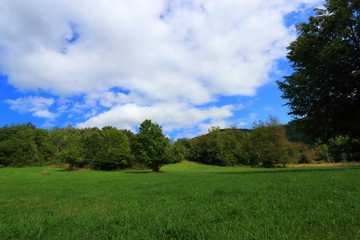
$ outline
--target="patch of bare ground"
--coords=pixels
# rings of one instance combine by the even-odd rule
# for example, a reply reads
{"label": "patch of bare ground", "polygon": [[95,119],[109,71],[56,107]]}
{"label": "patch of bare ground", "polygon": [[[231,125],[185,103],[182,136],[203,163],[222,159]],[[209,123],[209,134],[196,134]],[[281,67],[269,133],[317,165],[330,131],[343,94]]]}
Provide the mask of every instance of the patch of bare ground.
{"label": "patch of bare ground", "polygon": [[78,169],[68,170],[70,172],[83,172],[94,171],[94,170],[86,168],[76,168]]}
{"label": "patch of bare ground", "polygon": [[69,170],[69,164],[52,164],[54,165],[49,165],[46,167],[57,168],[66,168],[66,171],[73,172],[81,172],[94,171],[94,170],[86,168],[76,168]]}
{"label": "patch of bare ground", "polygon": [[42,175],[49,175],[51,174],[47,171],[43,171],[39,174]]}
{"label": "patch of bare ground", "polygon": [[53,164],[51,165],[47,165],[47,167],[56,168],[63,168],[68,166],[65,164]]}
{"label": "patch of bare ground", "polygon": [[248,166],[234,166],[237,168],[252,168],[254,167]]}
{"label": "patch of bare ground", "polygon": [[184,160],[179,163],[191,163],[193,162],[186,160]]}
{"label": "patch of bare ground", "polygon": [[287,167],[321,167],[338,166],[360,166],[360,162],[356,162],[352,163],[325,163],[309,164],[299,164],[287,165]]}

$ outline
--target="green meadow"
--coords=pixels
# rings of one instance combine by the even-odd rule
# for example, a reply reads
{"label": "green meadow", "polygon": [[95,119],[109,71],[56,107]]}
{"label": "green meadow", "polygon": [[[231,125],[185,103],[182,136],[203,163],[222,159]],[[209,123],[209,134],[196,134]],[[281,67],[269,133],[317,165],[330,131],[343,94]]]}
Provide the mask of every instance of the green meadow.
{"label": "green meadow", "polygon": [[180,239],[341,239],[360,239],[360,167],[318,167],[275,169],[238,168],[210,166],[191,163],[180,163],[164,166],[161,173],[153,174],[148,170],[140,171],[123,171],[105,172],[97,171],[67,172],[60,168],[39,167],[23,168],[0,168],[0,239]]}

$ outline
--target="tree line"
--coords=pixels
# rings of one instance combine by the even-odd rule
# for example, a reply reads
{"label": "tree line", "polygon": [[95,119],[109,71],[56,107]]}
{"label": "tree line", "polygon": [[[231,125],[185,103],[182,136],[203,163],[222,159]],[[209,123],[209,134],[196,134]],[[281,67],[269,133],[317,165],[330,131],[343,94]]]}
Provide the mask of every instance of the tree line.
{"label": "tree line", "polygon": [[254,129],[238,129],[234,128],[222,129],[215,127],[211,128],[208,134],[191,139],[189,141],[188,159],[194,161],[209,164],[228,166],[245,165],[267,167],[285,167],[289,164],[328,163],[355,161],[360,161],[360,140],[341,135],[330,139],[326,142],[320,141],[319,139],[315,141],[309,138],[297,128],[296,123],[291,123],[284,125],[260,121],[260,124],[255,124]]}
{"label": "tree line", "polygon": [[67,164],[69,169],[85,167],[100,170],[111,170],[145,166],[152,168],[154,171],[158,171],[163,164],[178,161],[175,154],[170,154],[174,146],[171,145],[169,139],[165,137],[159,125],[147,120],[141,124],[139,133],[135,134],[128,130],[119,130],[110,126],[103,127],[102,129],[96,128],[91,128],[77,129],[71,126],[64,128],[60,128],[56,127],[50,130],[36,128],[32,123],[6,125],[0,128],[0,166],[20,167],[25,166],[42,166],[54,164]]}
{"label": "tree line", "polygon": [[331,139],[326,143],[319,142],[314,143],[303,134],[292,124],[282,125],[277,122],[275,118],[270,116],[268,121],[255,123],[252,129],[238,129],[234,127],[223,129],[212,127],[207,134],[190,139],[179,139],[175,141],[168,138],[164,135],[160,126],[150,120],[146,120],[140,125],[139,132],[135,134],[128,130],[120,130],[114,127],[108,126],[101,128],[91,128],[77,129],[71,126],[64,128],[56,127],[50,130],[36,128],[32,123],[6,125],[0,128],[0,166],[7,167],[42,166],[57,164],[66,164],[69,170],[76,168],[89,168],[99,170],[112,170],[132,168],[149,168],[155,171],[159,171],[162,165],[187,160],[207,164],[226,166],[246,165],[268,167],[284,166],[297,163],[309,163],[318,161],[329,162],[352,161],[359,161],[359,154],[357,150],[360,145],[359,140],[350,138],[346,136],[340,136]]}

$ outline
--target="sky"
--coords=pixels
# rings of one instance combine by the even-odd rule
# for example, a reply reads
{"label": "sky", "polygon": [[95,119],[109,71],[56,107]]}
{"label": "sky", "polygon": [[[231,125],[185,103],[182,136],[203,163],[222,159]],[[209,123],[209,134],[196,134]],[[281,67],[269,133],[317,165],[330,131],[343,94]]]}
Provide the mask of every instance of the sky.
{"label": "sky", "polygon": [[30,122],[40,128],[65,127],[71,125],[78,128],[111,126],[136,131],[141,122],[148,118],[159,124],[167,135],[173,138],[192,137],[206,133],[211,126],[250,128],[254,121],[265,120],[270,114],[277,117],[284,124],[292,119],[275,81],[293,72],[286,58],[286,47],[297,38],[295,24],[307,21],[314,8],[323,6],[324,0],[120,0],[51,0],[1,0],[0,7],[0,127],[6,124]]}

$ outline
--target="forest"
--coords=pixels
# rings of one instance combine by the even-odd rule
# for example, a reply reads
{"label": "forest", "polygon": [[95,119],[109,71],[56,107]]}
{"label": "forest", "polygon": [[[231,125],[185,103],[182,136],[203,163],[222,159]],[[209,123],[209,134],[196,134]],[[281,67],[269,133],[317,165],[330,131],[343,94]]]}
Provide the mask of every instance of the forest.
{"label": "forest", "polygon": [[290,164],[297,164],[354,161],[359,161],[360,140],[344,136],[339,136],[329,139],[326,143],[309,139],[291,123],[284,125],[278,123],[275,117],[269,116],[268,121],[255,123],[252,129],[239,129],[235,127],[223,129],[212,127],[207,134],[190,139],[183,138],[175,141],[166,137],[158,124],[145,120],[140,126],[139,132],[135,134],[128,130],[123,130],[108,126],[101,128],[91,128],[77,129],[71,126],[64,128],[55,127],[49,130],[37,128],[31,123],[5,125],[0,130],[0,167],[9,167],[66,165],[70,171],[75,168],[89,168],[99,170],[140,169],[147,167],[157,171],[165,164],[173,163],[187,160],[211,165],[230,166],[285,167]]}

